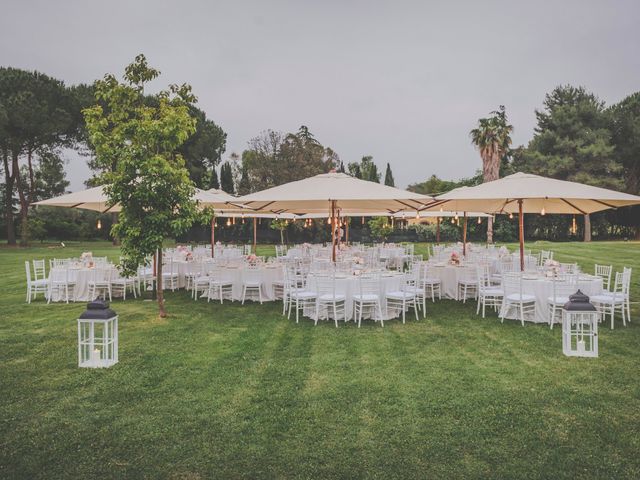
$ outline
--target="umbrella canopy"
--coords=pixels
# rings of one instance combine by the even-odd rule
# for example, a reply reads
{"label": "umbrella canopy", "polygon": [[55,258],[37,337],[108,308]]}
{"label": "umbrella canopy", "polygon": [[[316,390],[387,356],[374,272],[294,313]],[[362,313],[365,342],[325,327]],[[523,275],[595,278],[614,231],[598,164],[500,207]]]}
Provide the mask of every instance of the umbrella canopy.
{"label": "umbrella canopy", "polygon": [[526,173],[516,173],[506,177],[472,187],[461,187],[436,197],[436,201],[429,207],[430,210],[439,209],[461,211],[470,210],[497,213],[517,213],[519,209],[519,201],[521,200],[523,213],[588,214],[611,208],[621,207],[640,203],[640,197],[629,194],[573,182],[559,180]]}
{"label": "umbrella canopy", "polygon": [[[85,209],[104,213],[121,211],[120,205],[108,206],[108,199],[103,190],[103,186],[99,186],[41,201],[33,203],[37,205]],[[215,209],[222,208],[237,211],[239,215],[242,209],[238,207],[234,207],[230,208],[228,202],[237,198],[223,191],[214,189],[207,191],[201,190],[197,188],[193,198],[202,206],[209,206]]]}
{"label": "umbrella canopy", "polygon": [[72,208],[77,208],[101,212],[103,213],[110,212],[120,212],[120,206],[116,205],[110,208],[107,204],[108,200],[107,196],[104,194],[102,185],[81,191],[63,195],[49,199],[43,200],[38,202],[34,202],[34,205],[39,205]]}
{"label": "umbrella canopy", "polygon": [[385,211],[387,215],[402,210],[414,210],[422,208],[433,200],[431,197],[355,178],[343,173],[330,172],[325,174],[321,174],[301,180],[292,182],[240,197],[233,203],[255,210],[269,210],[275,213],[290,213],[299,214],[328,212],[331,206],[334,201],[334,208],[357,211]]}
{"label": "umbrella canopy", "polygon": [[460,210],[482,210],[486,212],[507,213],[519,212],[520,268],[524,271],[524,232],[523,217],[524,213],[588,214],[612,208],[640,204],[640,197],[611,190],[519,172],[503,178],[471,187],[460,187],[437,197],[435,202],[429,206],[430,210],[441,208]]}

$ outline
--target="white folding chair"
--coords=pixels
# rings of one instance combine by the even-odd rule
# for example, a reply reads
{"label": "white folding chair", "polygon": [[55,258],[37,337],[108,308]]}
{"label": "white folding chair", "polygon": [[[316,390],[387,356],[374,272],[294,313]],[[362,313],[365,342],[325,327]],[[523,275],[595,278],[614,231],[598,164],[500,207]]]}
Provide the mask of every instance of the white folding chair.
{"label": "white folding chair", "polygon": [[335,325],[338,328],[338,320],[343,319],[346,323],[346,296],[336,292],[336,284],[335,273],[327,275],[316,275],[316,289],[317,293],[315,323],[315,325],[324,313],[324,318],[329,319],[331,314],[333,314]]}
{"label": "white folding chair", "polygon": [[611,278],[613,269],[612,265],[601,265],[595,264],[595,276],[600,277],[603,282],[603,289],[609,292],[611,282]]}
{"label": "white folding chair", "polygon": [[[28,261],[25,261],[25,265],[27,282],[27,292],[26,299],[27,303],[31,303],[32,299],[35,300],[37,296],[37,293],[43,293],[46,297],[48,292],[49,284],[48,279],[44,278],[38,278],[36,274],[34,279],[31,276],[30,266]],[[44,260],[42,260],[43,266],[44,269]]]}
{"label": "white folding chair", "polygon": [[503,307],[501,318],[501,322],[503,322],[506,314],[510,308],[516,307],[518,315],[523,327],[525,314],[535,314],[536,309],[535,296],[530,294],[525,294],[523,290],[522,274],[518,272],[515,273],[507,273],[503,275],[503,282],[504,298]]}
{"label": "white folding chair", "polygon": [[[395,291],[387,292],[385,296],[386,301],[387,317],[390,318],[395,318],[402,314],[402,322],[405,323],[406,317],[406,310],[413,307],[416,320],[418,320],[417,303],[415,291],[413,291],[411,283],[405,278],[400,285],[400,289]],[[382,326],[384,326],[384,324],[381,320]],[[393,315],[389,314],[393,311]]]}
{"label": "white folding chair", "polygon": [[112,292],[111,283],[112,269],[109,267],[94,267],[91,272],[88,284],[89,288],[89,298],[93,300],[98,298],[98,295],[101,295],[104,300],[108,294],[109,301],[112,301]]}
{"label": "white folding chair", "polygon": [[557,320],[560,324],[562,321],[562,311],[564,304],[569,301],[569,296],[577,291],[577,284],[574,276],[568,276],[563,279],[560,275],[560,277],[554,277],[552,281],[553,287],[553,295],[547,298],[550,329],[553,329],[554,324]]}
{"label": "white folding chair", "polygon": [[502,305],[504,294],[503,287],[492,285],[490,277],[488,266],[477,266],[478,289],[477,316],[482,308],[482,318],[485,318],[485,313],[486,307],[494,308],[497,311]]}
{"label": "white folding chair", "polygon": [[376,275],[362,275],[358,278],[357,287],[357,293],[353,295],[353,304],[354,320],[357,320],[358,328],[360,328],[364,312],[368,310],[372,310],[371,318],[375,320],[378,319],[382,320],[382,312],[379,292],[380,288],[380,277]]}
{"label": "white folding chair", "polygon": [[260,304],[263,304],[262,295],[262,284],[263,286],[262,270],[253,266],[248,266],[242,273],[242,304],[244,304],[248,294],[257,294]]}

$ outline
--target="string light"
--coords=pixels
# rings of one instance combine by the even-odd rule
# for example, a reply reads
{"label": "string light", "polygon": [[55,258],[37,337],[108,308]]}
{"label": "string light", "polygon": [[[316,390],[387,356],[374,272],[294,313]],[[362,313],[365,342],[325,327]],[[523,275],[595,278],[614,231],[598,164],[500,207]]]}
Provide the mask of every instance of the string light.
{"label": "string light", "polygon": [[328,217],[327,220],[327,224],[330,225],[331,223],[331,217]]}
{"label": "string light", "polygon": [[231,226],[231,218],[228,218],[227,223],[226,221],[226,226],[229,226],[227,227]]}
{"label": "string light", "polygon": [[510,213],[509,215],[509,219],[513,219],[513,213]]}
{"label": "string light", "polygon": [[366,217],[362,216],[362,220],[361,221],[363,226],[365,223],[365,218]]}
{"label": "string light", "polygon": [[421,218],[420,211],[417,211],[416,214],[416,219],[419,220]]}
{"label": "string light", "polygon": [[546,211],[544,207],[543,206],[540,213],[542,216],[546,215]]}
{"label": "string light", "polygon": [[482,223],[481,217],[478,217],[477,223],[480,224]]}
{"label": "string light", "polygon": [[451,221],[452,224],[455,224],[455,219],[452,218]]}
{"label": "string light", "polygon": [[99,230],[101,230],[102,226],[100,218],[99,220],[98,218],[96,228]]}
{"label": "string light", "polygon": [[575,215],[573,215],[572,222],[571,233],[575,235],[577,232],[577,225]]}
{"label": "string light", "polygon": [[440,212],[443,212],[443,207],[440,207]]}
{"label": "string light", "polygon": [[455,217],[456,222],[457,222],[459,218],[457,213],[456,212]]}

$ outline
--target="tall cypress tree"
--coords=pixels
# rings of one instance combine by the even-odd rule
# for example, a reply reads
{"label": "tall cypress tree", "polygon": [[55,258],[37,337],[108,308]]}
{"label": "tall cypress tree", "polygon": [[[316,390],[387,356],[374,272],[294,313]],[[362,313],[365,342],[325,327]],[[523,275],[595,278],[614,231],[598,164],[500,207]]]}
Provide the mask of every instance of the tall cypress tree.
{"label": "tall cypress tree", "polygon": [[220,186],[222,190],[230,194],[234,194],[234,188],[233,175],[231,165],[228,161],[222,164],[220,171]]}
{"label": "tall cypress tree", "polygon": [[220,189],[220,185],[216,168],[214,166],[211,171],[209,186],[209,188],[218,189]]}
{"label": "tall cypress tree", "polygon": [[391,164],[387,163],[384,184],[388,186],[395,187],[394,177],[393,176],[390,165]]}

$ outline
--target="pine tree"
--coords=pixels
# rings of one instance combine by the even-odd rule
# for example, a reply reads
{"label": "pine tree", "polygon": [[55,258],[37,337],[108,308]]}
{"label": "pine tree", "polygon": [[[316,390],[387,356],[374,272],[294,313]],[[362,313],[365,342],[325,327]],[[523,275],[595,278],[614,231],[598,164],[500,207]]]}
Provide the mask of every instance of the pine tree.
{"label": "pine tree", "polygon": [[393,176],[390,165],[391,164],[387,163],[385,176],[385,180],[384,184],[388,186],[395,187],[394,177]]}
{"label": "pine tree", "polygon": [[220,185],[216,168],[214,166],[211,171],[210,179],[209,188],[216,189],[220,189]]}
{"label": "pine tree", "polygon": [[230,194],[234,194],[234,188],[233,175],[231,165],[228,161],[222,164],[220,171],[220,186],[222,190]]}

